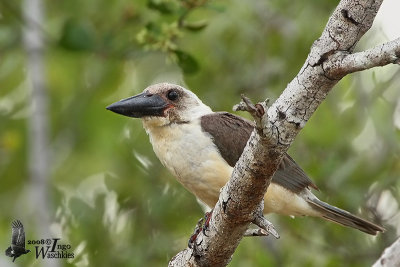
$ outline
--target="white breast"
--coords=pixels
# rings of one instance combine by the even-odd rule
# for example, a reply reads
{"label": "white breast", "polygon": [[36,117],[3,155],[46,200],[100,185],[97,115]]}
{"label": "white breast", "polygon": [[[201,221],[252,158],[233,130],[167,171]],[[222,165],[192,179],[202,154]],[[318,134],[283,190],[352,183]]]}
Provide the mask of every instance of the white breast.
{"label": "white breast", "polygon": [[219,189],[229,180],[233,168],[229,166],[221,156],[209,136],[201,130],[200,120],[196,119],[189,123],[177,124],[171,124],[161,127],[153,127],[149,128],[145,126],[156,154],[164,166],[170,170],[181,184],[209,206],[213,207],[218,199],[219,193]]}

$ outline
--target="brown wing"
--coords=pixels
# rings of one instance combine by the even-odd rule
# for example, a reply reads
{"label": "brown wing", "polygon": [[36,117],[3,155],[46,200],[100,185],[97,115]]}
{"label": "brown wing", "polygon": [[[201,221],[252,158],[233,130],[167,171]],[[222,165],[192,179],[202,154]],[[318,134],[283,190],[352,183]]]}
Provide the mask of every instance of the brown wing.
{"label": "brown wing", "polygon": [[226,112],[218,112],[201,117],[201,126],[203,131],[211,135],[214,143],[219,150],[222,156],[227,162],[231,166],[233,167],[239,158],[254,128],[252,123],[242,118]]}
{"label": "brown wing", "polygon": [[[225,112],[218,112],[201,117],[201,126],[203,131],[208,133],[212,138],[214,143],[219,150],[222,156],[230,166],[234,166],[242,153],[254,128],[254,123],[233,114]],[[303,171],[287,153],[283,159],[278,169],[272,179],[272,182],[278,184],[291,191],[297,193],[307,187],[317,188]]]}

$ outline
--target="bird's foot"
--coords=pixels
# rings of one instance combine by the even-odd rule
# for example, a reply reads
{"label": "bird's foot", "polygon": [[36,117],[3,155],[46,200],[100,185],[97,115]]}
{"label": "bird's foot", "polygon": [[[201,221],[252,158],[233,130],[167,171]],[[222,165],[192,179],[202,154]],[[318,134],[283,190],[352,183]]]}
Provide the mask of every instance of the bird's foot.
{"label": "bird's foot", "polygon": [[189,239],[188,243],[188,247],[192,249],[195,242],[199,233],[203,230],[203,224],[204,218],[201,218],[197,223],[197,224],[193,233]]}
{"label": "bird's foot", "polygon": [[213,210],[209,211],[211,212],[206,212],[204,218],[199,219],[199,220],[191,237],[189,238],[188,245],[189,248],[193,248],[193,244],[194,245],[198,235],[201,231],[206,236],[207,236],[206,231],[208,230]]}

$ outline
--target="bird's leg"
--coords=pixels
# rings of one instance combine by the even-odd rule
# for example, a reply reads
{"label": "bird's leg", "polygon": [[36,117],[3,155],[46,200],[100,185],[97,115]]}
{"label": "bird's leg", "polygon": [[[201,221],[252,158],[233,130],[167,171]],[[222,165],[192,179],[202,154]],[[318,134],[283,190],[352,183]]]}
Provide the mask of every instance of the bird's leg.
{"label": "bird's leg", "polygon": [[203,233],[206,237],[207,236],[206,233],[206,232],[208,229],[209,225],[212,215],[213,209],[210,211],[205,213],[204,222],[203,228],[202,231],[203,229]]}
{"label": "bird's leg", "polygon": [[193,248],[193,246],[199,233],[203,230],[203,224],[204,218],[201,218],[197,223],[197,224],[193,233],[190,238],[188,242],[188,246],[189,248]]}

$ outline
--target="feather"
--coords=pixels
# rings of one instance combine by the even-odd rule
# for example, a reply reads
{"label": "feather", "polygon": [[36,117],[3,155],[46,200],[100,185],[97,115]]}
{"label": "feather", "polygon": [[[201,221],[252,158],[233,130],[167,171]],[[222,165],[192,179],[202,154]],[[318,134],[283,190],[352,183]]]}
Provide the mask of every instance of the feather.
{"label": "feather", "polygon": [[[205,115],[201,117],[201,124],[202,130],[210,135],[215,145],[218,149],[221,155],[230,166],[233,167],[241,155],[254,128],[254,123],[238,116],[225,112],[217,112]],[[305,188],[311,187],[318,190],[317,186],[315,185],[305,173],[288,154],[285,154],[279,167],[272,179],[272,182],[277,184],[292,192],[297,193],[301,191]]]}

